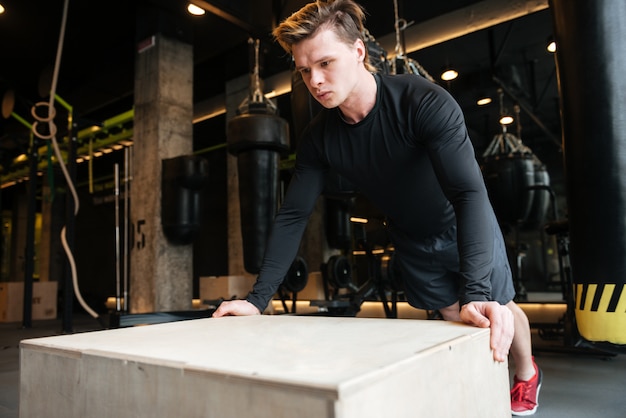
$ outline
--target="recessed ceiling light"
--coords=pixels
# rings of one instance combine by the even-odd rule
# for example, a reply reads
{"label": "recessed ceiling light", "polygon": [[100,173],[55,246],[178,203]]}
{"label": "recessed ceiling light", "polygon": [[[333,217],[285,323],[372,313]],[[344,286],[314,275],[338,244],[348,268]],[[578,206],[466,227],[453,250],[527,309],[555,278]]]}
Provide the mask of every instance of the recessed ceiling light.
{"label": "recessed ceiling light", "polygon": [[478,106],[484,106],[490,104],[492,101],[493,100],[489,97],[481,97],[476,102]]}
{"label": "recessed ceiling light", "polygon": [[193,15],[198,16],[204,15],[205,14],[205,10],[194,4],[190,3],[189,3],[187,7],[188,12]]}
{"label": "recessed ceiling light", "polygon": [[509,125],[513,123],[514,119],[512,116],[507,115],[500,117],[499,123],[502,125]]}
{"label": "recessed ceiling light", "polygon": [[448,69],[441,74],[441,79],[445,81],[450,81],[455,79],[458,77],[458,73],[456,70],[452,69]]}

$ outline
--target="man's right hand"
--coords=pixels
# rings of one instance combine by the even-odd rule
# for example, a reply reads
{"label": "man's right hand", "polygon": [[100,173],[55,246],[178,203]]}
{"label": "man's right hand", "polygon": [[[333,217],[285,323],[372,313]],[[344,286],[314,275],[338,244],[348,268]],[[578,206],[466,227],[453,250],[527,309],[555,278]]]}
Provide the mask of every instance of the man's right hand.
{"label": "man's right hand", "polygon": [[226,316],[237,316],[258,315],[261,313],[255,306],[246,300],[233,300],[231,301],[226,301],[222,302],[212,316],[214,318]]}

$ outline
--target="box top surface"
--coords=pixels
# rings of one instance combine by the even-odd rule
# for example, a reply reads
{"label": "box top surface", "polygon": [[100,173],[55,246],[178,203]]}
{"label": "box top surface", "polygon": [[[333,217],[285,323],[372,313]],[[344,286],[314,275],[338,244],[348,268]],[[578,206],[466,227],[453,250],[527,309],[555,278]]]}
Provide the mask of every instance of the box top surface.
{"label": "box top surface", "polygon": [[[22,350],[44,350],[62,355],[88,354],[98,356],[112,357],[233,377],[312,387],[334,391],[340,387],[373,379],[380,373],[385,374],[400,369],[409,362],[415,361],[433,350],[447,350],[456,345],[477,337],[488,340],[489,330],[452,322],[397,319],[344,318],[311,316],[262,315],[258,316],[212,318],[24,340],[20,343]],[[484,350],[489,351],[487,341]]]}

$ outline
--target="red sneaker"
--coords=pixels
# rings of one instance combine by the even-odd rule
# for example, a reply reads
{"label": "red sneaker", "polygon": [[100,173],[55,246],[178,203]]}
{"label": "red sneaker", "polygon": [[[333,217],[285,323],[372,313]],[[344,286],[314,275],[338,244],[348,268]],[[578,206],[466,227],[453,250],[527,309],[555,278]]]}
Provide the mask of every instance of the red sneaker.
{"label": "red sneaker", "polygon": [[533,364],[536,371],[535,375],[530,380],[524,381],[518,379],[516,375],[514,378],[514,384],[511,390],[511,409],[512,415],[519,416],[525,416],[534,414],[536,412],[538,405],[538,397],[542,382],[542,372],[535,363],[533,357]]}

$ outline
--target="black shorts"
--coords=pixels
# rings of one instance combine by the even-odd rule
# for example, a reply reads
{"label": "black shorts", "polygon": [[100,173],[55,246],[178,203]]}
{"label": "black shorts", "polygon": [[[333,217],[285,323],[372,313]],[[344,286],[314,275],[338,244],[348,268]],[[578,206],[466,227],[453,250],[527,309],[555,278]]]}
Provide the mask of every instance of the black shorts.
{"label": "black shorts", "polygon": [[[458,301],[463,290],[459,270],[459,256],[457,244],[457,230],[454,226],[443,233],[417,242],[407,237],[397,230],[390,231],[395,250],[395,262],[403,284],[408,302],[411,306],[421,309],[435,310],[447,307]],[[491,280],[491,295],[490,300],[505,304],[512,300],[515,295],[515,290],[503,238],[499,227],[495,223],[494,228],[494,252],[493,256],[494,264],[490,274]]]}

